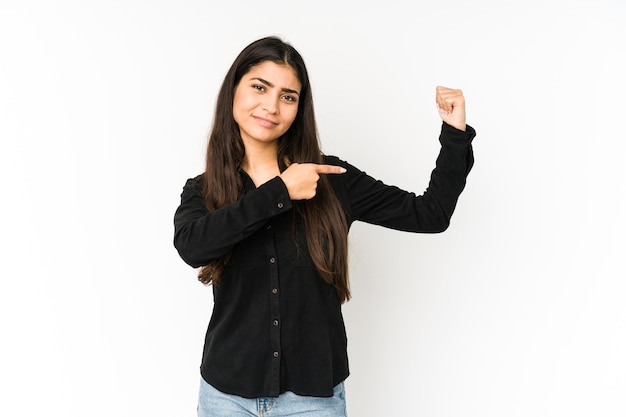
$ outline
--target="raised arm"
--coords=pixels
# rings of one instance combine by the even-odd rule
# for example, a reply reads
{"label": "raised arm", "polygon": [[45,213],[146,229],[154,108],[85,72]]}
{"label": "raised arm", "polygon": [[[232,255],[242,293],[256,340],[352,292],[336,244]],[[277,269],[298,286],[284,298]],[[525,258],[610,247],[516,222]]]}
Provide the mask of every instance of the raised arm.
{"label": "raised arm", "polygon": [[441,147],[427,190],[420,195],[381,182],[352,166],[346,165],[348,171],[345,177],[345,193],[349,196],[346,202],[350,221],[358,220],[395,229],[414,232],[440,232],[447,229],[458,199],[466,184],[466,178],[475,162],[471,143],[475,135],[474,129],[465,122],[465,100],[461,91],[437,86],[435,99],[443,122],[439,139]]}

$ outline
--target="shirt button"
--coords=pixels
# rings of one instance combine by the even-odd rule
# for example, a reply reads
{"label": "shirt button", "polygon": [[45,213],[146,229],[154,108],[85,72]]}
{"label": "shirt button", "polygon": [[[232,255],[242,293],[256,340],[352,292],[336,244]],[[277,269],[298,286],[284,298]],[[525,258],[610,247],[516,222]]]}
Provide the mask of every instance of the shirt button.
{"label": "shirt button", "polygon": [[278,320],[274,320],[273,323],[274,326],[278,326],[279,322]]}
{"label": "shirt button", "polygon": [[271,225],[267,225],[266,229],[269,230],[273,227]]}
{"label": "shirt button", "polygon": [[281,202],[280,201],[277,205],[279,209],[282,209],[284,206],[285,205]]}
{"label": "shirt button", "polygon": [[278,351],[274,351],[273,354],[274,358],[278,358],[279,354],[279,353]]}
{"label": "shirt button", "polygon": [[272,291],[273,294],[277,294],[278,293],[278,289],[277,288],[273,288]]}
{"label": "shirt button", "polygon": [[271,262],[269,263],[273,263],[272,264],[276,262],[276,259],[273,257],[271,257],[269,261]]}

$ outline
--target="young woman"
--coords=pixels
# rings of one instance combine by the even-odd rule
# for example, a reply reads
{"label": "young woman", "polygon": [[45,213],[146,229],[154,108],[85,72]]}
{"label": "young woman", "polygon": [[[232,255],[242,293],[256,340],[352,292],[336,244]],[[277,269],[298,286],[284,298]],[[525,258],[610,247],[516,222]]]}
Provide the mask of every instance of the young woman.
{"label": "young woman", "polygon": [[465,102],[461,90],[436,87],[436,102],[443,122],[440,137],[441,148],[427,191],[419,196],[379,182],[341,159],[323,154],[319,147],[310,83],[303,59],[293,47],[274,36],[252,42],[237,57],[226,76],[219,93],[207,151],[205,172],[185,184],[174,220],[175,228],[174,244],[183,260],[193,267],[200,267],[199,281],[213,285],[214,304],[202,356],[198,416],[302,415],[313,416],[345,416],[343,383],[349,373],[341,304],[350,298],[347,255],[347,235],[351,224],[357,220],[409,232],[440,232],[446,230],[473,163],[471,142],[476,133],[465,121]]}

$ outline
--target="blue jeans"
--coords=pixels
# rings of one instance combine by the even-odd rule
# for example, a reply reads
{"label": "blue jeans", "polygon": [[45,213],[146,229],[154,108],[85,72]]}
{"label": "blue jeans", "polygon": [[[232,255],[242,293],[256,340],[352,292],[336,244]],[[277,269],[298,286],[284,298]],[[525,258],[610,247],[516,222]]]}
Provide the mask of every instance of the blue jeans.
{"label": "blue jeans", "polygon": [[291,416],[306,417],[346,417],[346,408],[344,386],[343,382],[334,387],[334,397],[316,397],[300,396],[290,392],[286,392],[275,399],[268,397],[253,399],[244,398],[234,395],[222,393],[201,378],[198,406],[198,417],[287,417]]}

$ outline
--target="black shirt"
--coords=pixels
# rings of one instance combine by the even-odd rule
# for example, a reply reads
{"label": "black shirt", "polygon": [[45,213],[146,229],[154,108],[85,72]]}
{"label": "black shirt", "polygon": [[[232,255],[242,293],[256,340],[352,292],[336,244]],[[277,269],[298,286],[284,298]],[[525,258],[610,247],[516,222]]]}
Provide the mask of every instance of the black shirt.
{"label": "black shirt", "polygon": [[[292,205],[285,185],[279,176],[257,187],[244,171],[240,170],[246,193],[236,202],[213,211],[207,211],[202,198],[202,175],[187,181],[174,220],[175,229],[174,244],[183,260],[193,267],[200,267],[232,250],[232,255],[221,277],[219,285],[213,285],[214,305],[206,336],[201,366],[201,377],[220,391],[249,398],[276,396],[288,390],[301,395],[325,397],[333,396],[333,387],[348,377],[347,339],[339,299],[334,288],[319,276],[308,253],[302,218],[295,218],[295,234]],[[419,196],[378,181],[344,161],[332,156],[324,157],[327,164],[343,166],[348,172],[338,175],[330,175],[329,180],[345,212],[349,225],[356,220],[404,231],[433,233],[446,230],[473,163],[471,142],[476,133],[469,125],[465,133],[444,123],[440,137],[441,149],[426,192]]]}

